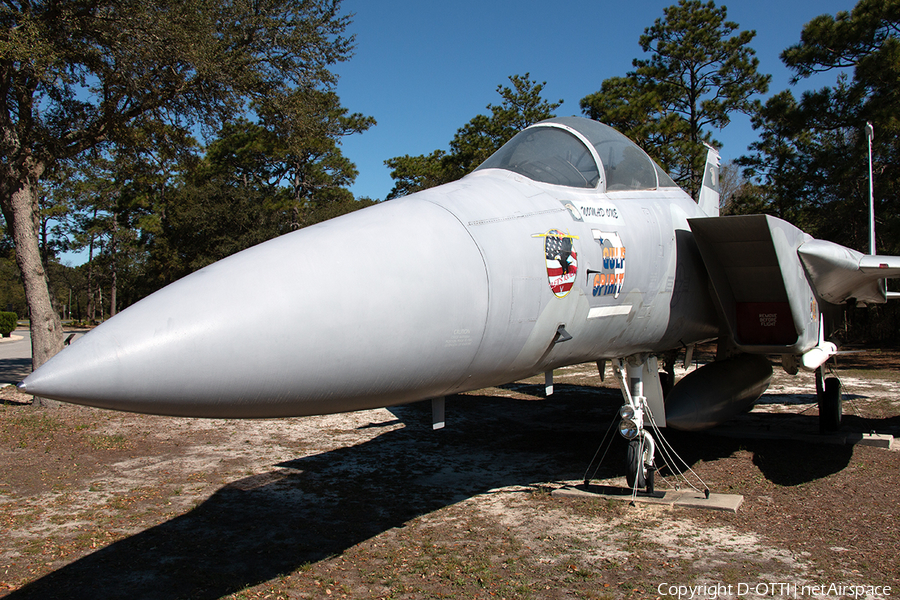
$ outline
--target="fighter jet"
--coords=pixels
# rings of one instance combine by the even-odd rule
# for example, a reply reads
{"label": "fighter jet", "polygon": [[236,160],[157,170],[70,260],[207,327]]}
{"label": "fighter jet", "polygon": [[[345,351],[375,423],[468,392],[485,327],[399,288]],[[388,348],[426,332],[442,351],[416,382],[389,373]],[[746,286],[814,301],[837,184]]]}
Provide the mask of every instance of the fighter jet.
{"label": "fighter jet", "polygon": [[[610,127],[586,118],[553,118],[524,129],[472,173],[458,181],[390,201],[283,236],[231,256],[174,283],[115,316],[68,347],[19,384],[20,392],[109,409],[167,415],[227,418],[268,418],[345,412],[433,399],[436,428],[442,424],[444,396],[518,380],[563,366],[592,361],[612,367],[623,391],[620,432],[629,439],[629,484],[652,487],[655,447],[653,428],[703,429],[727,420],[754,403],[767,387],[773,372],[768,355],[781,355],[786,369],[817,371],[838,350],[827,338],[825,313],[850,299],[866,303],[886,302],[885,278],[900,276],[900,257],[867,256],[836,244],[814,239],[787,222],[767,215],[718,217],[718,154],[710,148],[702,191],[696,202],[634,143]],[[658,362],[684,349],[688,361],[695,344],[718,339],[718,359],[673,383]],[[840,388],[830,377],[819,392],[822,413],[831,428],[840,420]]]}

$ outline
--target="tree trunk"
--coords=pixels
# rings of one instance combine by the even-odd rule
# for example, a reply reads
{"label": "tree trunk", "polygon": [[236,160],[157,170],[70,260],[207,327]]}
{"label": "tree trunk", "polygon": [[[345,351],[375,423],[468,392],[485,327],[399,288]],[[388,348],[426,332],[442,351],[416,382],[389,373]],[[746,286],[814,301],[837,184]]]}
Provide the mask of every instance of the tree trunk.
{"label": "tree trunk", "polygon": [[[93,228],[90,235],[89,244],[88,268],[87,279],[88,301],[87,311],[89,324],[93,325],[95,322],[95,291],[93,285],[93,278],[94,264],[93,262],[94,238]],[[93,221],[96,222],[97,210],[95,205],[93,215]]]}
{"label": "tree trunk", "polygon": [[[32,365],[35,370],[63,348],[63,333],[61,321],[52,305],[46,275],[39,250],[37,223],[37,196],[34,187],[43,168],[33,167],[17,181],[9,177],[4,183],[0,200],[9,231],[14,241],[17,262],[23,278],[27,306],[30,314],[32,345]],[[53,406],[54,402],[36,399],[36,403],[46,406]]]}

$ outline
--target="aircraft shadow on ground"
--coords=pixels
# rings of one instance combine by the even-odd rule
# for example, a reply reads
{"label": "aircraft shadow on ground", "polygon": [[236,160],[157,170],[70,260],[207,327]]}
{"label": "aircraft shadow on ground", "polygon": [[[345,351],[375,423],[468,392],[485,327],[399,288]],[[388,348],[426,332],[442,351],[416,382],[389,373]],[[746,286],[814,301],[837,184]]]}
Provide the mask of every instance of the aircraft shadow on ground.
{"label": "aircraft shadow on ground", "polygon": [[[758,400],[757,404],[765,405],[770,404],[799,405],[816,405],[817,401],[816,394],[812,392],[808,393],[793,394],[775,393],[767,393]],[[857,399],[865,399],[866,396],[849,393],[842,391],[842,397],[845,401],[849,401]]]}
{"label": "aircraft shadow on ground", "polygon": [[[747,451],[753,454],[752,461],[766,479],[779,486],[796,486],[823,478],[843,470],[849,463],[853,455],[853,446],[827,443],[820,444],[788,439],[742,439],[738,437],[724,437],[710,433],[692,433],[669,431],[667,438],[688,465],[693,466],[699,462],[708,462],[728,457],[739,451]],[[783,415],[766,415],[763,420],[769,431],[779,431],[778,422]],[[710,491],[717,491],[713,482]]]}
{"label": "aircraft shadow on ground", "polygon": [[0,359],[0,383],[17,383],[22,380],[32,372],[32,362],[31,358],[8,358],[6,359]]}
{"label": "aircraft shadow on ground", "polygon": [[[367,539],[476,494],[504,486],[579,479],[619,406],[619,394],[584,394],[580,386],[558,385],[551,399],[515,400],[509,398],[464,396],[447,398],[447,429],[431,431],[431,410],[428,402],[390,409],[406,427],[387,431],[367,442],[277,464],[270,472],[231,482],[191,511],[112,544],[59,569],[7,596],[11,599],[34,598],[218,598],[338,554]],[[749,444],[714,436],[677,434],[672,439],[690,464],[726,456]],[[796,444],[790,464],[818,465],[810,477],[823,476],[846,465],[849,451],[827,451],[818,445]],[[770,442],[751,442],[760,467],[769,478],[792,479],[795,473],[781,474],[784,446]],[[613,448],[597,477],[623,475],[624,441],[616,434]]]}

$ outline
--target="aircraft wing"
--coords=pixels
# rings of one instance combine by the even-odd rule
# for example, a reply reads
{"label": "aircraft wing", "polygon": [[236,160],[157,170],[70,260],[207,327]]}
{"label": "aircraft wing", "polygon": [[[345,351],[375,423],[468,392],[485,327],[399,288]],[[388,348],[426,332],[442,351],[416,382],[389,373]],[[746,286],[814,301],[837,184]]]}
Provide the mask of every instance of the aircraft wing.
{"label": "aircraft wing", "polygon": [[834,243],[822,240],[811,240],[798,247],[798,254],[818,295],[827,302],[841,304],[852,298],[862,303],[884,303],[888,299],[894,299],[900,296],[887,293],[884,280],[890,278],[900,278],[900,256],[867,255]]}
{"label": "aircraft wing", "polygon": [[693,218],[688,220],[727,326],[740,351],[754,354],[781,354],[802,355],[821,344],[818,301],[838,305],[853,299],[862,304],[881,304],[894,296],[886,292],[885,278],[900,278],[900,256],[869,256],[832,242],[814,239],[786,221],[765,215],[740,215],[734,216]]}

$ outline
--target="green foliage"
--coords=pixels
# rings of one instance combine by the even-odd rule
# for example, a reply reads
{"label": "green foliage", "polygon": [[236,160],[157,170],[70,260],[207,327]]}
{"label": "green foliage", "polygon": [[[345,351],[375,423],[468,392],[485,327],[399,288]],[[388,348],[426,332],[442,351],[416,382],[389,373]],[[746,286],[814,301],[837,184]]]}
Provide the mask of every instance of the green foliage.
{"label": "green foliage", "polygon": [[[782,54],[782,59],[787,66],[795,70],[794,83],[810,75],[835,69],[848,68],[855,70],[855,80],[868,86],[894,88],[891,76],[900,69],[896,60],[900,46],[897,36],[898,23],[900,23],[900,3],[895,0],[860,0],[851,12],[841,11],[835,16],[824,14],[812,20],[805,26],[801,36],[801,42],[785,50]],[[888,93],[897,93],[896,89],[884,89]]]}
{"label": "green foliage", "polygon": [[211,144],[207,157],[194,168],[184,173],[183,185],[170,187],[163,197],[154,199],[157,205],[151,218],[145,221],[147,249],[149,253],[147,275],[153,288],[160,287],[213,262],[284,232],[283,219],[275,208],[289,191],[261,178],[260,162],[267,163],[270,152],[255,152],[268,136],[262,128],[245,122],[241,128],[225,128],[224,137]]}
{"label": "green foliage", "polygon": [[396,182],[386,198],[390,199],[400,197],[449,182],[455,180],[455,174],[450,174],[449,161],[446,151],[436,150],[430,154],[415,156],[406,155],[385,160],[386,165],[391,168],[391,176]]}
{"label": "green foliage", "polygon": [[[202,159],[181,164],[179,179],[153,198],[153,211],[142,221],[147,257],[144,281],[154,289],[234,253],[300,227],[369,205],[371,201],[357,202],[346,188],[355,176],[355,167],[341,155],[334,136],[343,125],[311,125],[308,133],[291,129],[289,124],[270,121],[260,124],[239,120],[224,126],[218,137],[209,144]],[[371,122],[368,118],[352,115],[348,117],[333,95],[316,96],[328,106],[333,120],[344,122],[346,126],[362,130]],[[326,118],[320,113],[313,121]]]}
{"label": "green foliage", "polygon": [[16,313],[2,311],[4,312],[0,312],[0,334],[3,337],[10,337],[11,333],[16,329],[17,325],[18,317]]}
{"label": "green foliage", "polygon": [[0,257],[0,308],[20,314],[26,314],[27,310],[25,301],[24,290],[21,277],[12,250]]}
{"label": "green foliage", "polygon": [[275,175],[292,189],[288,208],[292,216],[290,227],[295,229],[309,224],[306,213],[330,203],[344,203],[353,199],[347,187],[355,180],[357,173],[355,165],[342,155],[339,145],[343,137],[365,131],[375,124],[374,118],[357,113],[350,114],[341,106],[338,96],[332,92],[306,89],[299,89],[274,101],[269,101],[259,109],[265,111],[261,124],[276,141],[271,159],[276,162]]}
{"label": "green foliage", "polygon": [[[33,330],[34,362],[40,364],[61,347],[61,331],[42,271],[38,235],[34,230],[41,180],[56,163],[82,157],[86,151],[134,149],[146,130],[164,124],[183,133],[197,123],[210,132],[252,107],[258,116],[273,115],[303,92],[328,94],[336,81],[331,66],[350,57],[354,41],[343,34],[350,18],[340,14],[340,0],[225,2],[220,0],[102,1],[23,2],[14,0],[0,5],[0,207],[16,245],[16,257],[26,285],[28,306],[33,322],[42,324]],[[114,204],[115,211],[97,210],[113,230],[143,216],[139,210],[120,211],[128,182],[118,179],[106,199]],[[107,236],[110,275],[114,283],[119,271],[119,243],[124,241],[115,234]],[[139,146],[138,155],[165,156],[166,147],[155,146],[151,152]],[[309,125],[290,112],[296,128],[308,132]],[[138,192],[133,198],[147,198]]]}
{"label": "green foliage", "polygon": [[490,116],[479,114],[458,130],[450,144],[449,152],[437,150],[427,155],[394,157],[385,161],[395,182],[388,199],[402,196],[459,179],[472,171],[519,131],[532,124],[553,117],[556,109],[562,104],[562,99],[555,103],[548,102],[540,96],[546,83],[539,83],[529,79],[530,74],[509,76],[512,87],[498,85],[497,90],[502,99],[501,105],[487,105]]}
{"label": "green foliage", "polygon": [[451,163],[460,176],[468,173],[483,162],[518,132],[534,123],[553,117],[555,111],[562,103],[562,99],[553,104],[540,97],[546,82],[540,83],[529,79],[531,74],[527,73],[523,76],[517,75],[509,77],[513,88],[497,85],[497,91],[503,100],[500,105],[488,105],[491,115],[477,115],[465,125],[459,129],[450,144]]}
{"label": "green foliage", "polygon": [[[37,240],[50,284],[51,303],[58,312],[66,307],[78,317],[94,318],[100,310],[128,305],[162,285],[211,262],[292,229],[368,204],[355,202],[347,188],[356,176],[355,166],[340,153],[340,139],[372,127],[375,119],[345,110],[333,90],[336,79],[330,67],[350,57],[354,41],[343,33],[350,20],[340,12],[340,0],[265,0],[261,3],[232,3],[215,0],[80,3],[67,0],[53,3],[8,2],[0,6],[0,69],[3,112],[0,116],[0,197],[7,223],[32,221],[29,201],[13,207],[10,194],[22,181],[32,185],[41,211]],[[16,265],[9,265],[9,294],[0,283],[0,304],[28,312],[14,292],[22,289]],[[69,270],[55,263],[55,253],[67,249],[88,251],[89,265]],[[204,151],[188,132],[219,133]],[[252,113],[256,123],[234,117]]]}
{"label": "green foliage", "polygon": [[[352,40],[341,35],[349,20],[338,14],[339,0],[320,0],[298,3],[287,0],[267,0],[264,7],[249,3],[208,0],[133,2],[7,2],[0,9],[0,22],[5,26],[0,45],[4,59],[4,108],[10,120],[4,122],[4,155],[30,152],[48,162],[75,155],[106,140],[118,138],[146,115],[165,116],[177,123],[186,118],[213,124],[242,110],[254,98],[267,102],[298,89],[332,84],[336,79],[327,67],[350,56]],[[17,122],[30,127],[15,128]]]}
{"label": "green foliage", "polygon": [[742,212],[768,213],[802,226],[802,206],[799,202],[804,195],[804,190],[810,182],[810,176],[797,177],[798,172],[809,167],[798,151],[803,148],[810,149],[815,141],[803,124],[804,118],[799,114],[797,101],[788,90],[775,95],[759,110],[752,120],[754,127],[762,130],[759,140],[751,144],[750,148],[755,151],[755,155],[742,157],[737,161],[744,169],[745,176],[758,184],[743,199],[747,206]]}
{"label": "green foliage", "polygon": [[861,0],[852,11],[817,17],[805,26],[799,43],[782,52],[782,61],[795,72],[795,80],[835,69],[844,69],[833,86],[804,94],[797,100],[789,90],[772,97],[754,119],[754,127],[760,131],[760,140],[751,146],[751,154],[741,159],[747,173],[764,193],[764,204],[780,216],[794,220],[814,236],[844,244],[861,251],[868,252],[868,141],[864,131],[867,120],[876,128],[873,149],[878,251],[891,254],[900,254],[900,115],[900,38],[897,31],[900,20],[900,0]]}
{"label": "green foliage", "polygon": [[677,183],[696,196],[701,184],[705,154],[704,142],[718,144],[712,139],[711,128],[725,128],[734,112],[750,113],[757,107],[752,95],[767,92],[770,76],[758,73],[758,60],[749,45],[756,34],[752,31],[738,31],[739,25],[727,20],[727,8],[694,0],[680,0],[678,4],[664,9],[664,17],[645,30],[640,39],[641,49],[650,57],[633,61],[634,70],[623,77],[614,77],[603,82],[599,91],[583,98],[580,105],[587,116],[613,126],[638,143],[666,169]]}

